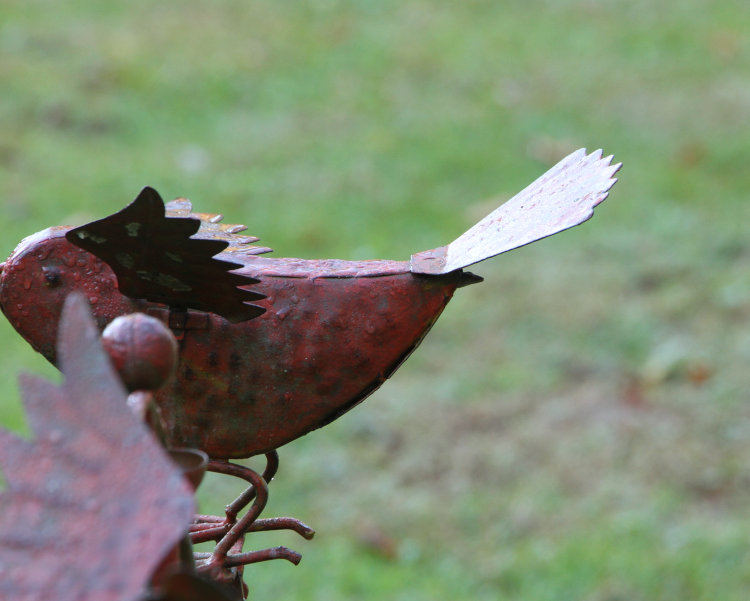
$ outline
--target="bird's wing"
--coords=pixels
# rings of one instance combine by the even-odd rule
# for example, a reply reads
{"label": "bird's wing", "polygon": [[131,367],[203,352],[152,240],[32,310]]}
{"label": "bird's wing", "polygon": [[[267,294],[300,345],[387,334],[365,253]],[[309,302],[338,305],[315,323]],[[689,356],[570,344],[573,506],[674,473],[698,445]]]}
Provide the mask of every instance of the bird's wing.
{"label": "bird's wing", "polygon": [[165,204],[166,217],[188,217],[200,220],[200,227],[192,239],[215,240],[227,241],[228,245],[221,254],[231,260],[242,263],[244,257],[257,255],[272,252],[271,248],[253,244],[259,241],[258,237],[238,234],[247,229],[246,225],[221,223],[225,217],[221,214],[203,213],[192,212],[192,204],[190,200],[183,198],[178,198]]}
{"label": "bird's wing", "polygon": [[120,292],[128,296],[165,304],[177,309],[190,308],[217,314],[234,323],[258,317],[266,309],[251,303],[266,297],[246,289],[260,280],[232,272],[243,265],[226,258],[234,255],[225,251],[254,239],[236,235],[244,226],[219,225],[219,216],[192,214],[189,201],[181,200],[171,203],[168,212],[158,192],[147,186],[131,204],[113,215],[70,230],[65,237],[72,243],[97,256],[110,266],[117,276]]}

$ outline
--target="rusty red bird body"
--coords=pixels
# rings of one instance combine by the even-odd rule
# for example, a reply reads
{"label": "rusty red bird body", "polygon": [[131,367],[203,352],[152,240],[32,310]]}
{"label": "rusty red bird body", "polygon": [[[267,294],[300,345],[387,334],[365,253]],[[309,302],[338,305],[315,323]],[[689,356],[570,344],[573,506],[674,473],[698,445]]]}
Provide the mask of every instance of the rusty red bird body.
{"label": "rusty red bird body", "polygon": [[[121,213],[79,228],[53,227],[25,239],[5,263],[0,280],[0,304],[9,321],[32,346],[54,364],[58,321],[65,297],[74,290],[86,293],[100,329],[120,315],[140,311],[159,317],[173,329],[181,346],[176,377],[157,396],[170,445],[200,448],[215,458],[240,458],[270,451],[337,418],[376,390],[418,345],[458,288],[481,279],[463,271],[463,267],[581,223],[606,196],[619,165],[610,165],[611,157],[577,151],[447,247],[414,255],[410,261],[361,261],[281,259],[258,256],[271,249],[251,245],[258,239],[237,234],[243,227],[219,224],[220,216],[193,212],[188,200],[172,201],[159,216],[158,195],[149,188]],[[162,240],[159,232],[179,225],[184,235]]]}
{"label": "rusty red bird body", "polygon": [[[2,286],[0,300],[9,319],[36,350],[55,364],[55,343],[60,310],[65,296],[74,289],[85,292],[97,322],[102,328],[117,316],[138,311],[160,317],[174,329],[180,340],[180,361],[176,379],[158,394],[173,446],[195,446],[216,457],[244,457],[273,449],[337,417],[375,390],[416,346],[439,315],[463,277],[457,274],[437,278],[410,273],[408,262],[384,261],[309,261],[255,257],[245,269],[262,276],[265,313],[254,319],[234,324],[214,314],[200,311],[175,312],[162,305],[134,299],[119,293],[116,276],[105,262],[66,241],[67,228],[51,228],[26,241],[4,268],[3,279],[15,279],[21,286]],[[28,303],[28,297],[40,293],[46,302]],[[47,279],[51,272],[60,280],[53,287]]]}

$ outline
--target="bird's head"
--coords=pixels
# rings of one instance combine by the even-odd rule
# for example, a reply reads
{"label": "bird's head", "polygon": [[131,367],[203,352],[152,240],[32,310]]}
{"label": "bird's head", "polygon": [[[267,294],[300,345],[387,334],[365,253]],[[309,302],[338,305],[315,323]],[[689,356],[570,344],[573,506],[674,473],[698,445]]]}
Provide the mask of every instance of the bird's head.
{"label": "bird's head", "polygon": [[[78,291],[86,295],[96,314],[103,315],[110,312],[98,310],[111,303],[121,303],[124,299],[118,294],[111,294],[117,287],[116,279],[110,268],[99,259],[86,251],[69,243],[64,236],[70,227],[60,226],[47,229],[25,238],[2,265],[0,276],[0,306],[8,319],[17,331],[22,334],[33,347],[51,361],[55,361],[55,344],[60,313],[65,299],[71,292]],[[99,323],[101,329],[107,323]]]}

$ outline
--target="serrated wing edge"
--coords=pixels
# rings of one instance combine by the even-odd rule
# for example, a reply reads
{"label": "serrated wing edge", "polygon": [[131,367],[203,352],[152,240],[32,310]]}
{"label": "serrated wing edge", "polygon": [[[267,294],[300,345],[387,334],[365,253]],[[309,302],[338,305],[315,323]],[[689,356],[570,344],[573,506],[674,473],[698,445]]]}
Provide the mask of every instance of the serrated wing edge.
{"label": "serrated wing edge", "polygon": [[272,248],[252,244],[259,241],[258,237],[239,234],[248,228],[241,224],[226,224],[222,223],[224,216],[220,214],[193,212],[191,201],[185,198],[178,198],[165,204],[166,213],[167,217],[188,217],[200,219],[200,228],[193,238],[202,239],[219,240],[227,242],[229,246],[220,253],[228,259],[241,262],[243,256],[253,256],[272,252]]}

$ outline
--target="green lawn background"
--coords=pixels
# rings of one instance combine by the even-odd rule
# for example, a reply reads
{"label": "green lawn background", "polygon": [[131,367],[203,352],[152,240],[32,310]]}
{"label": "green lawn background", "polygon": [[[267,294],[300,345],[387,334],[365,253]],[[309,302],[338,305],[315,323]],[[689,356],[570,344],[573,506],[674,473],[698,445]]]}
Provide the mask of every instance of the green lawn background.
{"label": "green lawn background", "polygon": [[[460,291],[419,351],[376,395],[335,424],[281,449],[282,469],[272,487],[268,514],[294,514],[319,530],[311,543],[280,533],[249,536],[247,549],[286,544],[305,553],[301,565],[262,564],[246,569],[254,599],[677,600],[745,600],[750,582],[750,375],[750,235],[750,5],[744,0],[597,0],[315,2],[241,0],[162,2],[3,0],[0,4],[0,202],[4,223],[0,254],[8,255],[21,238],[47,226],[99,218],[123,206],[147,183],[167,197],[190,196],[198,210],[224,213],[230,222],[243,222],[280,256],[405,259],[414,252],[447,243],[576,147],[603,148],[624,163],[619,182],[590,224],[476,267],[487,282]],[[15,375],[21,370],[56,375],[2,320],[0,421],[23,429]],[[234,490],[212,477],[201,492],[203,510],[220,511]]]}

